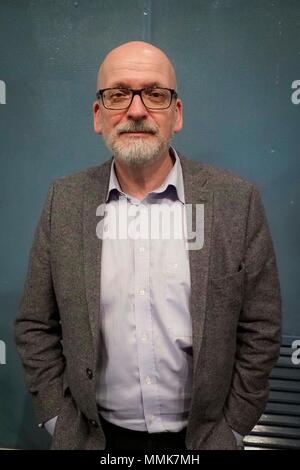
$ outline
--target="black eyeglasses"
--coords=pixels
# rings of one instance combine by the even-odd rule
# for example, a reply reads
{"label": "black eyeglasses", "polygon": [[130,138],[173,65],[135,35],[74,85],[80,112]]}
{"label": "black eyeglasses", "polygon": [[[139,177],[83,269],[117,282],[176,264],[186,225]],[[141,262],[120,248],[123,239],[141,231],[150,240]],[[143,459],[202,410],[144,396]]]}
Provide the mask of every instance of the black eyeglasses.
{"label": "black eyeglasses", "polygon": [[97,99],[102,99],[103,106],[107,109],[114,110],[124,110],[129,108],[135,95],[139,95],[145,107],[149,109],[155,109],[160,110],[169,108],[173,98],[178,98],[177,92],[173,89],[157,87],[149,87],[136,90],[125,88],[108,88],[99,90],[96,94]]}

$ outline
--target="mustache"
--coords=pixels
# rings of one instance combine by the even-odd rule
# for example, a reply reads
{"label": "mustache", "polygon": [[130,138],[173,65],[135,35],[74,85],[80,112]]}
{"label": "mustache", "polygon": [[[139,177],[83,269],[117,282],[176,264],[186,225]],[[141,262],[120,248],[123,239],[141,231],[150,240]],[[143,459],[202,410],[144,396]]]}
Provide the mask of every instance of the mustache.
{"label": "mustache", "polygon": [[133,132],[142,132],[149,133],[154,135],[158,132],[158,128],[157,126],[148,124],[143,121],[133,121],[128,123],[120,124],[120,125],[116,127],[117,134],[119,135],[124,133]]}

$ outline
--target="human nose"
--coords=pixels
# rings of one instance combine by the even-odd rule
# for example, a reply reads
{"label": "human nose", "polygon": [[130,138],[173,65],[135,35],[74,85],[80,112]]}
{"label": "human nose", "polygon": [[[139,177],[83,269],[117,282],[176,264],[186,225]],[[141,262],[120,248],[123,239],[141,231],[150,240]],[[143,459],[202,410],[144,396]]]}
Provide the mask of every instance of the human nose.
{"label": "human nose", "polygon": [[133,119],[137,120],[138,119],[144,118],[147,116],[148,112],[142,101],[141,96],[137,95],[134,95],[131,104],[127,111],[127,117]]}

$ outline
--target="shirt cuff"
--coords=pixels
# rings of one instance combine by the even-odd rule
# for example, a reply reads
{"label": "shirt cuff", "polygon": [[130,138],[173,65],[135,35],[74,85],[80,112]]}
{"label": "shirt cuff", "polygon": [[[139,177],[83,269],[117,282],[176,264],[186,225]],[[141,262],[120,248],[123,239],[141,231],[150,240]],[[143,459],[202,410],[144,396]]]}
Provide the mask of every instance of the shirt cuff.
{"label": "shirt cuff", "polygon": [[231,429],[234,435],[238,446],[242,445],[244,437],[244,436],[240,434],[232,428]]}
{"label": "shirt cuff", "polygon": [[40,428],[45,427],[45,428],[51,436],[53,436],[56,424],[56,423],[58,416],[55,417],[49,420],[44,423],[41,423],[38,425]]}

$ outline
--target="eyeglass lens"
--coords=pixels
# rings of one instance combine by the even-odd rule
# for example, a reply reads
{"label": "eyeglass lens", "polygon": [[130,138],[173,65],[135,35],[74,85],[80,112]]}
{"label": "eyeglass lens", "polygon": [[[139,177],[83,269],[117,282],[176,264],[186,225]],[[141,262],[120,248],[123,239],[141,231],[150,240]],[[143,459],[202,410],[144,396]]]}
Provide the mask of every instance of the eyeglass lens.
{"label": "eyeglass lens", "polygon": [[[170,90],[158,88],[149,88],[141,91],[141,97],[144,104],[147,107],[156,109],[168,107],[170,103],[172,96]],[[133,91],[129,89],[112,89],[110,90],[106,90],[103,94],[104,105],[109,108],[114,109],[124,109],[128,107],[132,99]]]}

